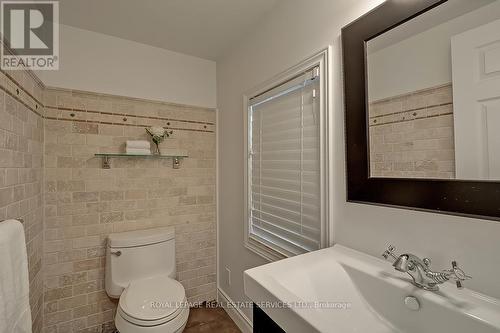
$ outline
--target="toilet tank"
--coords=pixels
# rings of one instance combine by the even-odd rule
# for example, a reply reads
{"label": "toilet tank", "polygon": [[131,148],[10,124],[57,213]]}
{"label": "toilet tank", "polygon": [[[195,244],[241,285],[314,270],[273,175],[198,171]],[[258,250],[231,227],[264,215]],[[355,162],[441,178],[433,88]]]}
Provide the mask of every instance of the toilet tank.
{"label": "toilet tank", "polygon": [[110,234],[107,241],[106,252],[105,283],[106,292],[110,297],[119,298],[124,288],[128,286],[130,282],[141,279],[162,275],[167,275],[172,278],[175,278],[175,234],[173,228],[157,228],[155,229],[142,230]]}

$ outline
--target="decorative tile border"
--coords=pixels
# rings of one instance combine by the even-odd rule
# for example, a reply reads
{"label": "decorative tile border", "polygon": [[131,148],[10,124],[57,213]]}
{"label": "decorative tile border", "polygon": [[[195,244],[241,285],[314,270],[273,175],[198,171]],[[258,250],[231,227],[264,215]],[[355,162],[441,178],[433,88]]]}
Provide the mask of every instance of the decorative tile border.
{"label": "decorative tile border", "polygon": [[[81,108],[74,108],[45,105],[17,82],[15,78],[4,71],[0,71],[0,89],[23,105],[32,112],[43,119],[82,122],[94,124],[100,124],[139,127],[161,126],[174,130],[215,133],[215,123],[208,121],[201,121],[184,119],[180,119],[172,117],[148,116],[118,112],[111,112],[92,110],[88,110]],[[185,105],[171,104],[179,107],[188,108],[191,106]],[[142,100],[126,97],[122,98],[133,100]],[[117,98],[121,98],[120,96],[116,96],[108,95]],[[154,102],[156,101],[143,100],[142,101]],[[206,108],[192,107],[198,109],[204,109]],[[45,85],[40,87],[45,90]],[[94,94],[87,92],[83,92],[87,94]],[[96,92],[95,95],[101,95]]]}
{"label": "decorative tile border", "polygon": [[[37,103],[42,104],[40,101],[27,90],[21,85],[19,84],[15,78],[6,71],[2,70],[0,70],[0,72],[10,79],[13,83],[18,85],[19,89],[21,90],[30,97],[37,102]],[[39,87],[41,89],[45,89],[45,87],[41,81],[36,81],[39,79],[35,79],[36,83]],[[28,74],[30,73],[29,71],[25,71],[26,75],[30,76],[31,78],[35,78],[37,77],[33,74]]]}
{"label": "decorative tile border", "polygon": [[410,121],[418,119],[431,118],[453,114],[452,84],[446,84],[421,90],[407,94],[400,95],[376,101],[370,103],[370,110],[369,125],[370,127]]}
{"label": "decorative tile border", "polygon": [[447,103],[434,106],[430,108],[422,108],[416,109],[409,111],[393,113],[385,116],[381,116],[375,117],[370,118],[370,127],[412,121],[417,119],[421,119],[438,117],[446,115],[453,115],[452,105],[451,103]]}
{"label": "decorative tile border", "polygon": [[[47,116],[43,119],[54,120],[65,121],[76,122],[80,122],[92,124],[96,124],[115,125],[121,126],[138,127],[143,128],[152,126],[155,124],[127,124],[110,122],[94,121],[90,121],[75,119],[67,119],[52,117],[47,117]],[[172,130],[191,131],[198,132],[213,133],[216,131],[212,130],[190,129],[186,128],[170,127],[165,127],[164,125],[164,127]]]}
{"label": "decorative tile border", "polygon": [[212,122],[197,121],[191,120],[187,120],[171,118],[159,117],[149,116],[145,116],[129,114],[112,112],[106,112],[102,111],[90,110],[75,108],[60,107],[52,106],[45,106],[46,108],[64,111],[70,111],[83,112],[99,114],[108,115],[114,115],[131,117],[147,119],[165,120],[170,121],[175,121],[189,123],[197,124],[216,125]]}
{"label": "decorative tile border", "polygon": [[30,93],[21,86],[14,78],[3,71],[0,71],[0,89],[25,106],[31,111],[37,115],[43,118],[43,104]]}
{"label": "decorative tile border", "polygon": [[157,125],[174,130],[181,130],[212,133],[215,131],[215,123],[202,121],[179,119],[169,117],[149,116],[144,116],[132,114],[113,112],[109,112],[62,107],[45,106],[45,118],[54,120],[77,121],[98,124],[117,125],[139,127],[148,127]]}

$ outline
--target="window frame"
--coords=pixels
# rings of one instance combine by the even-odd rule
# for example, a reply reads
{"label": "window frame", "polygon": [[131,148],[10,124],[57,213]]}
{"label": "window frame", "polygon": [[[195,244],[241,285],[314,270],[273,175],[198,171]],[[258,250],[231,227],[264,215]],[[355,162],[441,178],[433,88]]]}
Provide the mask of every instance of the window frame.
{"label": "window frame", "polygon": [[331,181],[332,149],[332,120],[333,116],[330,111],[332,103],[330,81],[331,83],[331,45],[289,69],[273,77],[267,81],[244,93],[243,98],[244,142],[244,246],[251,251],[259,255],[270,262],[293,256],[294,254],[286,251],[278,246],[259,239],[250,233],[249,214],[251,207],[249,180],[250,174],[249,162],[250,146],[249,137],[250,99],[284,83],[301,73],[315,67],[319,67],[320,83],[319,94],[320,100],[319,104],[320,124],[320,161],[321,227],[321,235],[320,248],[330,246],[333,238],[330,222],[332,218],[332,190]]}

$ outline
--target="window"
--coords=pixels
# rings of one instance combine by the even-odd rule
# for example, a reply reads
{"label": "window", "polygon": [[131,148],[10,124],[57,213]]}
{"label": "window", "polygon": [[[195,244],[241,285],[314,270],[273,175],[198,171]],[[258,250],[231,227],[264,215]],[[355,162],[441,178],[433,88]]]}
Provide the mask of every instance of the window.
{"label": "window", "polygon": [[325,175],[324,159],[325,135],[324,125],[325,120],[324,71],[324,64],[320,63],[304,64],[269,88],[251,96],[247,101],[247,183],[246,246],[269,259],[273,260],[319,249],[325,245],[326,234]]}

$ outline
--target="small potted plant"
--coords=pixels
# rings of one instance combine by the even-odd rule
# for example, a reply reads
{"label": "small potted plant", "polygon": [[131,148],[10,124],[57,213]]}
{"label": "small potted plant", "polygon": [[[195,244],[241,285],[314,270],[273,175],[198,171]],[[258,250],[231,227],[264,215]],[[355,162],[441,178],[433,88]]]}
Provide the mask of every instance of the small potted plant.
{"label": "small potted plant", "polygon": [[151,135],[153,141],[156,147],[156,154],[161,155],[159,144],[166,138],[170,137],[170,136],[173,132],[172,130],[168,130],[162,127],[149,127],[151,128],[146,128],[147,133]]}

